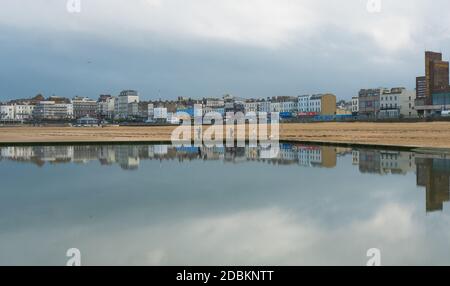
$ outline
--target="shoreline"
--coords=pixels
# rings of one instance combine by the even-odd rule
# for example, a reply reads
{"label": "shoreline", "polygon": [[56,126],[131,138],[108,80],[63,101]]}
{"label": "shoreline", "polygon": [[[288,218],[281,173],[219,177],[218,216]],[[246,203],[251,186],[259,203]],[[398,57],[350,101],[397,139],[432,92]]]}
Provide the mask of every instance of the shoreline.
{"label": "shoreline", "polygon": [[[288,143],[345,146],[355,146],[375,148],[392,148],[408,150],[418,149],[439,152],[450,153],[450,122],[430,122],[428,123],[316,123],[312,124],[304,123],[292,123],[280,124],[280,142]],[[0,146],[27,145],[45,145],[90,144],[94,145],[101,144],[166,144],[171,143],[170,136],[172,132],[177,126],[130,127],[129,126],[111,127],[30,127],[26,126],[16,127],[0,127]]]}

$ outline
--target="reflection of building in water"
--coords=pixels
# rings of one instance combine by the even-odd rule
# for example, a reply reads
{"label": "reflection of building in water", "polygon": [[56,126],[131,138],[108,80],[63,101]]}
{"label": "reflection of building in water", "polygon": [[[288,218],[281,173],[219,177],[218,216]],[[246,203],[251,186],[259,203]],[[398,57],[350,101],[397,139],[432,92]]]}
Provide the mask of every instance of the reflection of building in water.
{"label": "reflection of building in water", "polygon": [[430,156],[426,156],[418,155],[416,159],[417,171],[417,185],[426,188],[426,209],[428,212],[439,211],[443,211],[443,203],[450,201],[450,159],[444,158],[430,158]]}
{"label": "reflection of building in water", "polygon": [[360,157],[359,150],[353,150],[352,153],[352,164],[355,165],[359,165],[359,161]]}
{"label": "reflection of building in water", "polygon": [[259,153],[259,149],[258,147],[254,147],[246,146],[246,158],[249,160],[258,160],[260,158]]}
{"label": "reflection of building in water", "polygon": [[121,167],[122,168],[128,170],[134,170],[138,168],[139,166],[140,161],[138,149],[138,146],[130,145],[118,145],[116,146],[115,147],[115,157],[117,161],[117,162]]}
{"label": "reflection of building in water", "polygon": [[71,162],[74,155],[74,147],[72,146],[37,146],[32,148],[35,156],[41,161],[45,162],[60,163]]}
{"label": "reflection of building in water", "polygon": [[247,161],[246,154],[246,148],[244,147],[225,147],[224,160],[225,162],[229,162],[238,163]]}
{"label": "reflection of building in water", "polygon": [[320,147],[306,146],[298,146],[297,151],[298,164],[302,166],[311,167],[314,165],[319,164],[322,162],[322,155]]}
{"label": "reflection of building in water", "polygon": [[409,172],[415,171],[416,167],[415,160],[415,154],[411,152],[391,151],[381,151],[380,154],[381,174],[406,174]]}
{"label": "reflection of building in water", "polygon": [[337,147],[335,148],[337,156],[339,156],[346,157],[344,156],[348,155],[352,154],[353,149],[352,148],[344,147]]}
{"label": "reflection of building in water", "polygon": [[334,147],[324,146],[304,146],[300,145],[295,147],[297,155],[298,164],[302,166],[311,167],[321,167],[332,168],[336,166],[336,150]]}
{"label": "reflection of building in water", "polygon": [[98,145],[87,145],[89,146],[81,145],[77,145],[73,147],[73,154],[72,161],[78,163],[87,163],[87,162],[99,159],[100,146]]}
{"label": "reflection of building in water", "polygon": [[381,174],[381,167],[380,163],[381,157],[380,151],[376,150],[366,149],[363,149],[359,150],[359,169],[361,173],[374,173]]}
{"label": "reflection of building in water", "polygon": [[333,168],[335,167],[337,163],[336,160],[337,162],[336,156],[337,158],[336,149],[336,148],[328,146],[324,146],[323,148],[322,146],[322,161],[320,166],[322,167],[329,168]]}
{"label": "reflection of building in water", "polygon": [[16,160],[26,161],[27,160],[31,160],[32,157],[34,157],[34,151],[32,147],[24,146],[19,146],[17,147],[2,147],[0,150],[1,159],[2,158]]}
{"label": "reflection of building in water", "polygon": [[[85,163],[97,160],[103,165],[119,164],[123,168],[129,170],[137,169],[141,160],[149,159],[162,160],[171,160],[176,159],[180,161],[201,159],[206,160],[222,160],[235,163],[251,161],[257,161],[283,165],[296,164],[312,167],[335,167],[337,152],[335,147],[280,144],[280,146],[271,146],[267,148],[261,146],[231,147],[209,147],[205,146],[199,147],[178,147],[167,145],[91,145],[57,146],[11,147],[0,147],[0,159],[4,159],[33,162],[39,165],[43,165],[47,162],[66,162]],[[340,155],[350,152],[345,149],[340,149]]]}
{"label": "reflection of building in water", "polygon": [[0,160],[10,160],[22,162],[28,162],[41,166],[47,163],[65,163],[69,162],[82,163],[98,160],[102,165],[119,164],[123,169],[134,170],[138,168],[141,160],[177,160],[181,162],[185,160],[221,160],[234,163],[250,161],[261,162],[277,165],[293,165],[297,164],[301,166],[333,168],[337,163],[337,156],[344,156],[351,153],[353,164],[358,164],[361,173],[388,174],[405,174],[416,171],[417,175],[417,185],[426,188],[426,211],[437,211],[443,209],[443,203],[450,201],[450,157],[410,152],[382,150],[337,148],[329,146],[323,146],[280,144],[276,157],[265,158],[263,155],[267,148],[250,146],[229,148],[225,147],[178,147],[167,145],[115,145],[35,146],[20,146],[0,147]]}
{"label": "reflection of building in water", "polygon": [[280,147],[278,156],[277,160],[278,159],[286,163],[294,163],[296,162],[298,158],[297,151],[291,144],[280,144]]}
{"label": "reflection of building in water", "polygon": [[208,147],[204,146],[200,148],[201,150],[201,157],[205,160],[223,160],[225,156],[225,147]]}
{"label": "reflection of building in water", "polygon": [[364,173],[385,174],[406,174],[415,170],[415,156],[412,152],[392,151],[381,150],[363,149],[353,151],[353,163],[359,162],[359,168],[360,172]]}
{"label": "reflection of building in water", "polygon": [[153,148],[154,146],[154,151],[153,151],[155,155],[157,155],[162,156],[167,154],[168,152],[168,145],[154,145]]}
{"label": "reflection of building in water", "polygon": [[98,158],[101,164],[104,165],[110,165],[116,162],[116,158],[115,153],[114,146],[109,145],[105,146],[104,147],[103,145],[99,147],[98,154]]}

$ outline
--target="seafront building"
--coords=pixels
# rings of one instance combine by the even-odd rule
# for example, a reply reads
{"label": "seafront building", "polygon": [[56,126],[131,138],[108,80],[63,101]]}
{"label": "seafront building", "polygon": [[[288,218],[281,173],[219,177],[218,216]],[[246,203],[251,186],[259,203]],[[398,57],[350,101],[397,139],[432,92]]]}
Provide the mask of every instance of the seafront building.
{"label": "seafront building", "polygon": [[393,88],[390,90],[384,90],[380,97],[380,106],[379,117],[384,118],[395,118],[404,117],[406,118],[417,117],[417,112],[414,105],[415,100],[416,96],[416,92],[412,91],[408,91],[404,88]]}
{"label": "seafront building", "polygon": [[303,117],[321,115],[336,115],[336,108],[337,110],[336,101],[336,96],[332,94],[317,94],[313,95],[302,95],[298,97],[298,116]]}
{"label": "seafront building", "polygon": [[416,78],[416,97],[415,104],[418,115],[424,117],[442,114],[442,111],[450,110],[450,96],[449,73],[449,61],[443,61],[442,53],[438,53],[429,51],[425,51],[425,76],[420,76]]}
{"label": "seafront building", "polygon": [[380,110],[380,101],[381,95],[386,90],[383,88],[376,88],[374,89],[361,89],[358,94],[358,105],[359,103],[358,114],[359,116],[363,116],[369,118],[376,118]]}
{"label": "seafront building", "polygon": [[133,90],[123,90],[119,95],[116,101],[115,102],[115,117],[118,119],[127,119],[129,114],[129,104],[134,102],[138,103],[139,101],[139,96],[137,91]]}
{"label": "seafront building", "polygon": [[21,122],[29,120],[32,118],[32,114],[35,106],[30,104],[9,104],[5,105],[0,105],[0,120],[2,121]]}
{"label": "seafront building", "polygon": [[110,119],[114,118],[115,104],[117,98],[110,95],[100,95],[100,96],[96,104],[97,106],[97,117],[101,118],[102,119]]}
{"label": "seafront building", "polygon": [[91,118],[97,117],[97,101],[91,99],[86,97],[77,97],[79,96],[72,98],[73,112],[74,119],[78,119],[84,117],[93,117]]}
{"label": "seafront building", "polygon": [[73,119],[73,107],[72,103],[65,103],[61,102],[59,103],[55,101],[51,101],[41,101],[34,107],[32,115],[34,120],[39,120],[37,121],[46,120],[56,120],[54,121],[63,120],[68,120]]}
{"label": "seafront building", "polygon": [[383,119],[390,118],[394,119],[403,118],[413,118],[418,116],[415,106],[416,92],[414,91],[409,91],[405,88],[401,87],[389,88],[382,88],[364,89],[360,90],[358,96],[352,98],[352,114],[355,115],[362,119]]}

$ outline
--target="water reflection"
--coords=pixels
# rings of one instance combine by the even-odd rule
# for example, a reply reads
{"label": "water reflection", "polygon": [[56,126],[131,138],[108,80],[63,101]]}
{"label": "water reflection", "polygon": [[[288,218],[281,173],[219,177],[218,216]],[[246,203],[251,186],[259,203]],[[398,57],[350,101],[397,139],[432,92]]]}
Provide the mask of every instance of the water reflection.
{"label": "water reflection", "polygon": [[358,166],[360,173],[366,174],[391,175],[404,175],[415,172],[417,179],[417,186],[424,187],[426,191],[426,212],[443,211],[443,204],[450,201],[450,156],[446,155],[421,154],[413,152],[358,148],[346,148],[340,147],[294,144],[281,144],[278,156],[272,159],[262,159],[260,155],[263,149],[259,147],[252,147],[248,146],[240,148],[236,147],[232,148],[220,147],[209,148],[205,147],[174,147],[170,145],[84,145],[64,146],[60,145],[50,146],[16,146],[0,147],[0,160],[8,160],[31,163],[41,167],[46,164],[87,163],[91,161],[99,161],[101,165],[109,165],[118,164],[123,170],[137,170],[142,160],[175,160],[181,162],[197,160],[218,160],[228,163],[239,163],[251,161],[280,165],[297,165],[303,167],[335,168],[339,157],[352,156],[352,164]]}
{"label": "water reflection", "polygon": [[281,144],[278,158],[261,159],[262,147],[235,148],[175,147],[168,145],[125,145],[13,146],[0,147],[0,170],[2,181],[0,192],[0,265],[65,265],[67,248],[81,248],[86,265],[365,265],[367,249],[375,247],[382,249],[382,262],[386,265],[449,265],[450,238],[448,204],[449,198],[450,158],[446,155],[392,150],[294,144]]}

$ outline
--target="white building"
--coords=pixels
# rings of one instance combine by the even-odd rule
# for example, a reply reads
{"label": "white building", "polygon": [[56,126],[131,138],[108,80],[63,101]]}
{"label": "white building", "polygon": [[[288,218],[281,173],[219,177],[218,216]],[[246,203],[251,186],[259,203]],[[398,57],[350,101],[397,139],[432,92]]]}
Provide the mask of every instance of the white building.
{"label": "white building", "polygon": [[298,109],[298,102],[294,101],[285,101],[281,102],[281,108],[280,112],[296,112]]}
{"label": "white building", "polygon": [[279,102],[271,102],[270,104],[270,108],[269,112],[280,112],[281,110],[281,103]]}
{"label": "white building", "polygon": [[120,93],[120,94],[115,105],[115,117],[123,119],[125,119],[128,117],[129,105],[131,103],[135,102],[139,103],[139,96],[137,92],[138,91],[130,90],[125,90]]}
{"label": "white building", "polygon": [[33,119],[32,118],[32,114],[35,106],[34,105],[26,104],[24,105],[15,105],[15,119],[20,121]]}
{"label": "white building", "polygon": [[381,94],[380,99],[380,109],[379,116],[389,118],[410,117],[417,117],[417,112],[414,107],[414,104],[416,95],[416,91],[408,91],[404,88],[394,88],[390,90],[386,90]]}
{"label": "white building", "polygon": [[267,100],[268,101],[262,101],[258,102],[258,111],[261,112],[270,113],[271,102]]}
{"label": "white building", "polygon": [[138,117],[139,115],[139,103],[138,101],[134,101],[128,104],[127,118],[128,117]]}
{"label": "white building", "polygon": [[97,103],[97,112],[100,117],[109,118],[113,118],[114,116],[115,107],[116,97],[107,97]]}
{"label": "white building", "polygon": [[245,114],[252,112],[257,112],[258,110],[258,102],[254,100],[250,101],[246,101],[244,104]]}
{"label": "white building", "polygon": [[14,105],[1,105],[0,108],[0,120],[11,120],[9,121],[15,120],[15,110]]}
{"label": "white building", "polygon": [[55,101],[42,101],[37,104],[33,110],[33,118],[39,120],[65,120],[73,118],[73,105],[64,103],[55,103]]}
{"label": "white building", "polygon": [[73,98],[71,102],[73,107],[73,114],[76,119],[84,117],[96,117],[97,115],[97,101],[94,100],[86,97],[82,97],[76,96],[78,97]]}
{"label": "white building", "polygon": [[307,112],[320,113],[322,108],[321,109],[322,97],[321,95],[312,95],[309,100],[309,111]]}
{"label": "white building", "polygon": [[205,107],[208,107],[212,109],[217,108],[224,107],[225,103],[226,102],[222,99],[216,98],[207,98],[206,101]]}
{"label": "white building", "polygon": [[352,112],[353,114],[357,114],[359,111],[359,97],[352,97]]}
{"label": "white building", "polygon": [[312,95],[302,95],[298,97],[298,102],[297,106],[298,108],[298,112],[303,113],[311,112],[309,110],[309,103],[311,96]]}
{"label": "white building", "polygon": [[167,108],[161,107],[156,107],[158,108],[154,108],[154,119],[157,120],[167,120],[168,113],[167,112]]}
{"label": "white building", "polygon": [[22,104],[18,105],[14,104],[12,105],[4,105],[0,106],[0,120],[22,121],[31,119],[34,108],[34,105],[24,104]]}

